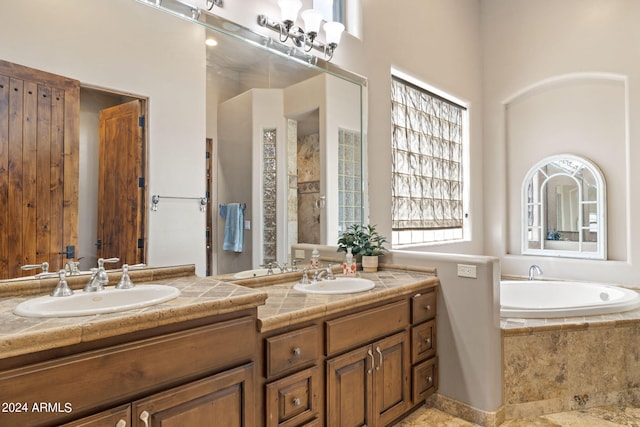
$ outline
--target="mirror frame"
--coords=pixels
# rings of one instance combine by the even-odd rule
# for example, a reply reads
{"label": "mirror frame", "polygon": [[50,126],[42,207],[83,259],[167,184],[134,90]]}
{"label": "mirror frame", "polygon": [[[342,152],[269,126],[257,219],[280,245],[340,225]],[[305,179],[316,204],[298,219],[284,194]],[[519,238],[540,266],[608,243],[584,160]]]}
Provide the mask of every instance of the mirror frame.
{"label": "mirror frame", "polygon": [[[524,255],[531,255],[578,258],[607,260],[607,239],[606,232],[607,228],[606,219],[606,185],[604,176],[599,168],[592,162],[582,157],[571,154],[560,154],[546,157],[535,164],[527,173],[522,183],[521,196],[521,240],[522,244],[520,252]],[[586,251],[583,247],[582,232],[584,228],[584,221],[580,224],[581,229],[578,233],[580,239],[576,242],[577,250],[545,249],[546,235],[546,209],[544,196],[548,182],[555,177],[562,176],[575,179],[574,175],[567,173],[556,173],[549,175],[544,171],[545,167],[555,162],[567,160],[582,166],[576,170],[587,169],[595,178],[597,187],[596,202],[596,211],[598,219],[597,226],[597,239],[595,251]],[[540,241],[540,248],[529,248],[529,230],[532,226],[540,229],[541,236]],[[538,185],[538,191],[533,193],[533,198],[530,204],[528,190],[533,184],[532,179],[540,171],[547,177]],[[537,225],[529,226],[529,207],[537,208],[539,217]],[[578,204],[582,205],[584,198],[580,187]]]}

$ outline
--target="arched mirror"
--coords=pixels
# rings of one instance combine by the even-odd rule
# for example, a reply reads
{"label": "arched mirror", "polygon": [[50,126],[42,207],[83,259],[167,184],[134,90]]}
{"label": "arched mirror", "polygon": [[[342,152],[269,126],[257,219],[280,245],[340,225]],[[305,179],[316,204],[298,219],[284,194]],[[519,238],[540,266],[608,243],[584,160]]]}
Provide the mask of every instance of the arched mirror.
{"label": "arched mirror", "polygon": [[522,187],[522,253],[532,255],[554,256],[596,259],[606,259],[606,190],[604,177],[598,167],[588,160],[574,155],[565,154],[548,157],[535,164],[526,175]]}

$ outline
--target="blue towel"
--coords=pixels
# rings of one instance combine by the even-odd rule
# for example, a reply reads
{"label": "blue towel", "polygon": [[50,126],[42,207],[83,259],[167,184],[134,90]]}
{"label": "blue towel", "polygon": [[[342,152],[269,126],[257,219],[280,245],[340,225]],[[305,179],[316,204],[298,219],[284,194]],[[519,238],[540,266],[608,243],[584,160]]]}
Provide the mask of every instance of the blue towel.
{"label": "blue towel", "polygon": [[225,205],[220,205],[220,216],[226,219],[224,231],[223,250],[228,251],[233,251],[239,253],[243,252],[243,226],[244,224],[243,209],[240,203],[229,203]]}

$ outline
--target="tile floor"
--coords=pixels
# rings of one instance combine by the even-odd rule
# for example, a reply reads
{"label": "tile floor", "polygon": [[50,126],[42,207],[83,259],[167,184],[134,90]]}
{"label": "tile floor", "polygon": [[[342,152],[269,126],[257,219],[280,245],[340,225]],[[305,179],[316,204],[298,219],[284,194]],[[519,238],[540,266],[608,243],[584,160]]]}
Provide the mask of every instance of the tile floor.
{"label": "tile floor", "polygon": [[[629,406],[606,406],[601,407],[546,415],[534,418],[511,420],[504,423],[499,427],[615,427],[619,426],[640,427],[640,408]],[[433,408],[422,407],[393,427],[473,427],[477,425],[449,415]]]}

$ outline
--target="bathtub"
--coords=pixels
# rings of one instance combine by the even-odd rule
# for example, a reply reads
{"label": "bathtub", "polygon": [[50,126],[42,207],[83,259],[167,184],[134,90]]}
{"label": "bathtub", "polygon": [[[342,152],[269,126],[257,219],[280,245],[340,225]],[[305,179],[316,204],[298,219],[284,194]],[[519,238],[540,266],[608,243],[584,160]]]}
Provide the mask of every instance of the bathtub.
{"label": "bathtub", "polygon": [[631,310],[640,307],[640,294],[633,290],[610,285],[591,283],[556,281],[500,281],[501,317],[520,318],[542,318],[584,316],[615,313]]}

